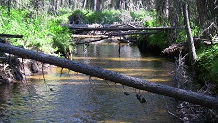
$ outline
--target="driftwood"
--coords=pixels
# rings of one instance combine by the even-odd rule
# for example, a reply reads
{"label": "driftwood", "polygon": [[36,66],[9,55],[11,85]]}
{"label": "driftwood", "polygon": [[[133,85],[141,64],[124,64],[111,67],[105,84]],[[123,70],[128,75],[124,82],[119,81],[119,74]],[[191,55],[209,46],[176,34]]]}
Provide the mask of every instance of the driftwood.
{"label": "driftwood", "polygon": [[148,81],[133,77],[127,76],[123,74],[119,74],[119,73],[107,70],[105,70],[99,67],[95,67],[91,66],[78,62],[77,62],[62,58],[59,58],[55,56],[49,55],[46,54],[33,51],[22,48],[17,47],[6,44],[0,43],[0,52],[3,52],[12,54],[25,58],[36,60],[45,63],[51,64],[65,68],[67,68],[71,70],[100,78],[124,85],[143,90],[151,92],[158,94],[167,96],[175,98],[179,100],[182,100],[187,101],[191,103],[197,104],[210,108],[217,108],[218,106],[218,98],[194,92],[176,88],[161,84],[148,82]]}
{"label": "driftwood", "polygon": [[[173,53],[179,53],[181,50],[184,54],[188,53],[188,42],[179,42],[181,43],[172,44],[168,47],[163,50],[162,53],[172,54]],[[214,40],[206,39],[197,38],[193,38],[195,48],[197,48],[201,46],[210,46],[214,45],[218,43],[218,41]]]}
{"label": "driftwood", "polygon": [[162,53],[166,54],[164,53],[169,54],[173,53],[178,52],[178,53],[183,51],[184,49],[185,51],[185,46],[187,46],[187,43],[185,42],[180,42],[182,43],[173,44],[163,50]]}

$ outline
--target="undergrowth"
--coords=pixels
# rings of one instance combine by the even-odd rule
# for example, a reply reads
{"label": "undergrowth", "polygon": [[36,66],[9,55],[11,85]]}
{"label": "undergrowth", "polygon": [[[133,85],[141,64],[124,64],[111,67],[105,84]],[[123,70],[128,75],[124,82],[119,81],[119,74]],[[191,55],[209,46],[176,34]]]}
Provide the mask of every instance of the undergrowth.
{"label": "undergrowth", "polygon": [[147,18],[148,12],[142,10],[135,12],[128,11],[122,10],[104,10],[100,12],[101,11],[85,10],[79,9],[74,11],[70,14],[76,16],[74,15],[80,16],[81,20],[82,18],[82,23],[89,24],[97,23],[100,24],[111,24],[115,22],[124,23],[128,21],[128,22],[133,21],[142,21],[146,16]]}
{"label": "undergrowth", "polygon": [[214,45],[210,47],[204,47],[198,50],[197,55],[198,53],[198,57],[197,64],[196,62],[197,67],[196,71],[198,76],[197,77],[198,82],[202,82],[200,83],[207,82],[213,82],[217,84],[218,84],[218,79],[217,81],[218,75],[218,45]]}
{"label": "undergrowth", "polygon": [[22,9],[11,9],[9,14],[6,7],[0,7],[1,12],[0,15],[0,23],[1,27],[0,29],[0,33],[5,34],[23,35],[24,37],[21,39],[9,39],[9,41],[12,45],[21,46],[30,49],[40,51],[47,53],[54,53],[60,46],[56,45],[55,41],[59,41],[63,44],[69,46],[69,41],[71,40],[70,35],[69,29],[65,27],[61,26],[61,24],[68,20],[66,15],[58,16],[50,15],[45,12],[43,12],[39,14],[34,13],[34,11],[30,11]]}

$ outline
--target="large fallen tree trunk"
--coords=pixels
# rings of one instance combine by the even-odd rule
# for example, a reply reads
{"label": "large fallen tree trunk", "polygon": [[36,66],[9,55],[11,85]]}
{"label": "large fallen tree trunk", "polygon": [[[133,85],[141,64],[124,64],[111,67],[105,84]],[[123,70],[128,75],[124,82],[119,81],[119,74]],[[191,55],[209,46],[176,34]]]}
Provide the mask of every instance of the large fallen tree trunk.
{"label": "large fallen tree trunk", "polygon": [[71,26],[68,28],[75,30],[91,31],[122,31],[137,30],[150,30],[148,31],[153,30],[159,30],[163,31],[172,30],[183,28],[184,27],[147,27],[141,28],[143,27],[136,28],[128,27],[130,28],[125,27],[115,28],[116,27],[110,28],[96,27],[97,28],[93,27],[75,27]]}
{"label": "large fallen tree trunk", "polygon": [[135,88],[167,96],[197,104],[210,108],[217,108],[218,106],[218,98],[190,91],[180,89],[161,84],[148,82],[148,81],[133,77],[127,76],[123,74],[119,74],[119,73],[102,69],[102,68],[90,66],[82,63],[69,60],[68,59],[60,58],[54,56],[25,49],[13,46],[6,44],[0,43],[0,52],[3,52],[13,54],[19,56],[23,58],[33,59],[45,63],[51,64],[65,68],[67,68],[76,72],[78,72],[104,79],[105,80],[109,80],[113,82],[118,83]]}
{"label": "large fallen tree trunk", "polygon": [[72,34],[71,37],[76,38],[102,38],[114,36],[121,36],[126,35],[141,34],[157,34],[158,32],[159,31],[153,32],[155,31],[151,32],[134,32],[120,33],[105,34],[97,35],[84,35],[78,34],[80,35],[76,34]]}

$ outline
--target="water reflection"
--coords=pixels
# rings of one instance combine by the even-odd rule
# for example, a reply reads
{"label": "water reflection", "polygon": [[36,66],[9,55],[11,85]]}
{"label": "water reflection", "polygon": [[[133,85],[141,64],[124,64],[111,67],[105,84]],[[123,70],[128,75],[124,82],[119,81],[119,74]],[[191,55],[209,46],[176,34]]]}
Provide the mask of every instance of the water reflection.
{"label": "water reflection", "polygon": [[[173,108],[173,103],[171,99],[144,91],[140,91],[133,88],[120,85],[93,77],[71,71],[64,69],[61,75],[61,68],[48,68],[49,74],[45,75],[46,83],[44,83],[42,76],[38,75],[39,76],[28,77],[28,81],[26,84],[0,85],[0,109],[1,113],[0,118],[0,122],[91,122],[96,123],[107,122],[112,123],[116,122],[137,123],[141,122],[156,123],[162,122],[160,123],[177,122],[171,115],[168,114],[166,108]],[[142,57],[136,46],[128,46],[124,45],[121,49],[120,58],[118,52],[118,45],[101,44],[103,45],[89,45],[86,52],[84,52],[83,46],[77,46],[77,53],[74,58],[74,60],[89,64],[95,66],[102,67],[106,69],[122,73],[155,82],[164,82],[164,84],[171,84],[171,76],[168,74],[173,68],[172,64],[168,61],[162,58],[150,57]],[[145,98],[147,103],[141,103],[136,99],[136,94],[140,94]],[[49,87],[54,90],[50,92]],[[128,96],[123,93],[128,92]]]}

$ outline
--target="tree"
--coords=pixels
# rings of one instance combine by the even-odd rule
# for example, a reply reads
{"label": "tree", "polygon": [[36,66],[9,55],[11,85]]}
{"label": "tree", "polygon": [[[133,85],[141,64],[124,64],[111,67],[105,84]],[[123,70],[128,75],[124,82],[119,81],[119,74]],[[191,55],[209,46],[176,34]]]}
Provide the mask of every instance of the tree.
{"label": "tree", "polygon": [[102,0],[97,0],[97,4],[96,9],[98,11],[102,11],[103,7],[103,5]]}
{"label": "tree", "polygon": [[97,8],[97,0],[94,0],[94,4],[93,8],[96,12]]}
{"label": "tree", "polygon": [[86,9],[87,0],[84,0],[83,3],[83,9]]}
{"label": "tree", "polygon": [[196,62],[197,58],[197,54],[196,54],[194,42],[191,29],[190,24],[188,10],[188,4],[186,1],[183,6],[184,16],[184,21],[185,25],[188,38],[188,42],[189,54],[190,63],[193,64]]}
{"label": "tree", "polygon": [[216,0],[196,0],[197,9],[198,13],[199,25],[203,31],[203,38],[207,38],[205,39],[211,38],[211,35],[216,35],[218,32],[218,27],[217,29],[218,21],[218,1]]}

